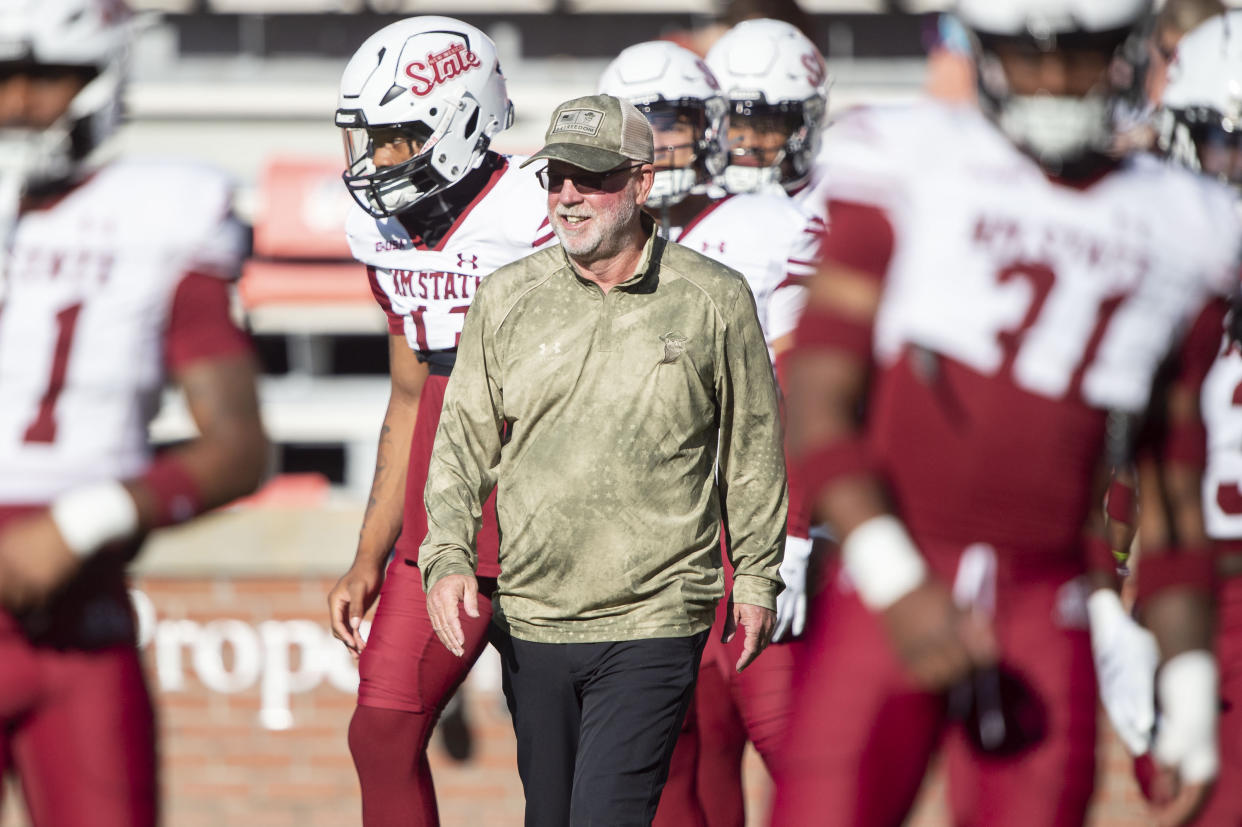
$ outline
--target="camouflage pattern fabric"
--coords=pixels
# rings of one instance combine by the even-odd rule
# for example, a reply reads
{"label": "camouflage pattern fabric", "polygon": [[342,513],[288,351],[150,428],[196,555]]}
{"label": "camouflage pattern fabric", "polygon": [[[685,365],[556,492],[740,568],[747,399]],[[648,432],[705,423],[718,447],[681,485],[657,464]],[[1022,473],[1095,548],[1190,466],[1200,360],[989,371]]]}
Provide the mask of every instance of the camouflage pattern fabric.
{"label": "camouflage pattern fabric", "polygon": [[448,573],[473,574],[476,561],[473,545],[485,496],[495,487],[501,531],[498,621],[519,639],[552,643],[613,641],[692,635],[710,627],[715,605],[723,594],[720,532],[725,520],[735,572],[734,600],[773,609],[777,592],[788,500],[775,382],[750,290],[739,273],[653,233],[635,275],[606,293],[576,273],[560,245],[545,249],[498,270],[482,284],[467,317],[434,444],[425,497],[429,531],[419,553],[426,589]]}

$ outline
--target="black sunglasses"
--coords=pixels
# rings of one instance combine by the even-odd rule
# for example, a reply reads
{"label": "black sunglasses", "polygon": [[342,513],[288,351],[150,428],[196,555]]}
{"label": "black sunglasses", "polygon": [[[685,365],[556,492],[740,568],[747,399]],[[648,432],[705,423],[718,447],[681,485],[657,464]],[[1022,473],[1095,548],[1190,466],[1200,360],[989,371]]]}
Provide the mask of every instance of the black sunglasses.
{"label": "black sunglasses", "polygon": [[618,191],[621,186],[608,187],[608,182],[620,173],[642,167],[644,163],[637,163],[602,172],[594,172],[579,170],[571,173],[555,172],[545,167],[536,173],[536,177],[543,188],[551,192],[560,192],[566,180],[572,181],[576,190],[583,194],[591,194],[603,191]]}

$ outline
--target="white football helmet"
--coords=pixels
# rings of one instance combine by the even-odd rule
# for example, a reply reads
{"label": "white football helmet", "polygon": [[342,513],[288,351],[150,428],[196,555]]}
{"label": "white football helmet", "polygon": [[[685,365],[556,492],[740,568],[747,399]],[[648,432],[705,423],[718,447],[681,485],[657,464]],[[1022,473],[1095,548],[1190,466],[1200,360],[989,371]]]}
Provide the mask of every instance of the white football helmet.
{"label": "white football helmet", "polygon": [[719,82],[730,107],[730,122],[764,123],[764,132],[774,125],[788,137],[772,162],[761,166],[737,162],[753,152],[743,148],[731,149],[731,162],[723,176],[724,187],[732,192],[754,191],[770,184],[780,184],[791,191],[806,183],[821,143],[828,100],[828,75],[824,59],[815,45],[792,24],[772,19],[752,19],[736,24],[711,47],[706,61]]}
{"label": "white football helmet", "polygon": [[1110,60],[1150,10],[1150,0],[958,0],[955,15],[972,34],[975,42],[979,96],[984,110],[1011,140],[1052,172],[1068,173],[1078,165],[1106,153],[1113,140],[1112,114],[1115,94],[1103,76],[1098,87],[1083,97],[1044,94],[1024,95],[1013,94],[996,50],[1000,47],[1040,53],[1067,51],[1103,53]]}
{"label": "white football helmet", "polygon": [[[480,30],[459,20],[438,16],[421,16],[393,23],[371,36],[349,60],[341,81],[335,124],[344,130],[347,165],[343,178],[355,200],[374,217],[392,216],[422,199],[454,184],[481,163],[493,137],[513,123],[513,111],[493,42]],[[420,147],[412,159],[395,166],[376,168],[372,130],[382,129],[391,136],[393,131]]]}
{"label": "white football helmet", "polygon": [[1207,20],[1183,37],[1167,73],[1168,83],[1161,102],[1159,145],[1171,159],[1190,168],[1218,178],[1242,190],[1242,11],[1234,10]]}
{"label": "white football helmet", "polygon": [[89,79],[79,93],[72,99],[65,114],[50,127],[43,129],[20,123],[0,123],[0,174],[12,181],[19,181],[22,188],[36,187],[70,179],[87,156],[116,131],[120,121],[132,16],[122,0],[3,0],[0,4],[0,73],[21,72],[38,73],[68,67],[80,68]]}
{"label": "white football helmet", "polygon": [[[724,169],[727,162],[726,105],[717,82],[707,65],[693,52],[668,41],[650,41],[627,47],[606,68],[600,78],[598,91],[626,100],[642,112],[656,131],[666,130],[680,121],[691,123],[695,137],[689,145],[655,146],[655,179],[647,202],[658,210],[674,205],[691,193],[704,191]],[[676,149],[692,149],[691,162],[681,166],[673,166]]]}

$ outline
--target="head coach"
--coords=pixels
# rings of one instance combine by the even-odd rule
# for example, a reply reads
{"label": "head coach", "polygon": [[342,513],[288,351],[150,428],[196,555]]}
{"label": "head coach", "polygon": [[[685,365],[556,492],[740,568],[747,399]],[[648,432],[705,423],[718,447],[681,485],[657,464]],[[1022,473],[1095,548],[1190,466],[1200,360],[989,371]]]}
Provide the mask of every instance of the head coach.
{"label": "head coach", "polygon": [[547,189],[549,220],[561,243],[499,269],[483,283],[468,314],[438,428],[425,493],[429,530],[419,555],[433,627],[450,651],[462,652],[459,608],[474,616],[476,595],[474,540],[485,498],[494,487],[501,538],[497,622],[505,689],[514,720],[528,825],[647,825],[652,820],[697,674],[700,655],[722,590],[721,547],[729,553],[736,572],[729,637],[742,625],[746,642],[738,670],[756,658],[772,634],[788,498],[775,384],[752,296],[741,274],[661,237],[641,210],[653,183],[653,140],[649,124],[636,108],[609,95],[569,100],[554,111],[543,149],[528,161],[547,160],[539,176]]}

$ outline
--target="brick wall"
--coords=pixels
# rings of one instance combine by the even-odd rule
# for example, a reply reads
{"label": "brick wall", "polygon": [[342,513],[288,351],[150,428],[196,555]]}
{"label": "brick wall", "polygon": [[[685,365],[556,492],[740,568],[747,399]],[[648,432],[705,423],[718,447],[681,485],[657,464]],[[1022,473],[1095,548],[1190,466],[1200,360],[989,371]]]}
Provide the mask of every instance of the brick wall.
{"label": "brick wall", "polygon": [[[145,649],[161,722],[166,823],[170,827],[294,827],[349,825],[359,823],[358,790],[345,739],[357,674],[344,648],[331,637],[324,622],[325,596],[335,577],[182,578],[145,576],[135,581],[147,636]],[[522,798],[515,766],[512,733],[499,689],[496,661],[487,659],[469,680],[467,707],[476,735],[475,757],[468,765],[455,764],[434,740],[431,755],[445,825],[520,825]],[[1144,824],[1122,749],[1110,738],[1106,743],[1093,826],[1122,827]],[[752,753],[748,759],[748,802],[753,824],[761,824],[769,790],[766,775]],[[929,783],[915,827],[944,824],[942,783],[935,777]],[[10,805],[0,825],[14,827],[23,823]]]}

